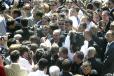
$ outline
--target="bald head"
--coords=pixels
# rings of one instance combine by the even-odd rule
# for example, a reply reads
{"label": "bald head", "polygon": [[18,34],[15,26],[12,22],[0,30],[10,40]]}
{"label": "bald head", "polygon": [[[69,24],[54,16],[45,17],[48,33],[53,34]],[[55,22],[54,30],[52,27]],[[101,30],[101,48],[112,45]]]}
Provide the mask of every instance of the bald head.
{"label": "bald head", "polygon": [[112,30],[110,30],[106,33],[105,38],[106,38],[108,42],[110,42],[114,41],[114,31]]}

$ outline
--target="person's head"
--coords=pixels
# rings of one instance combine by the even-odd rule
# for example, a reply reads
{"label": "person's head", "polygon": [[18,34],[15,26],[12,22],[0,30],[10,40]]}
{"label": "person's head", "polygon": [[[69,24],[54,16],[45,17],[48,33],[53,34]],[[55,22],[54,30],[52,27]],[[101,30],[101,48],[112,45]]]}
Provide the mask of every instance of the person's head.
{"label": "person's head", "polygon": [[44,11],[46,13],[50,12],[49,11],[49,5],[47,3],[43,3],[42,2],[41,7]]}
{"label": "person's head", "polygon": [[89,16],[85,15],[81,17],[81,22],[83,22],[87,24],[91,21],[91,18]]}
{"label": "person's head", "polygon": [[67,15],[66,19],[68,17],[69,13],[69,11],[67,7],[64,7],[60,9],[60,12],[65,14],[66,17]]}
{"label": "person's head", "polygon": [[114,6],[114,0],[107,0],[107,2],[106,2],[109,8],[113,8]]}
{"label": "person's head", "polygon": [[53,36],[54,42],[57,42],[58,43],[60,39],[60,29],[55,30],[53,32]]}
{"label": "person's head", "polygon": [[94,7],[92,3],[88,3],[86,8],[90,10],[94,10]]}
{"label": "person's head", "polygon": [[85,40],[86,40],[90,41],[91,39],[91,32],[89,30],[85,30],[84,33]]}
{"label": "person's head", "polygon": [[42,31],[45,36],[49,33],[50,33],[50,27],[47,25],[43,25]]}
{"label": "person's head", "polygon": [[39,11],[34,11],[33,14],[34,19],[37,20],[41,20],[44,14],[42,10],[37,10]]}
{"label": "person's head", "polygon": [[62,62],[62,70],[65,72],[69,72],[71,68],[71,64],[70,60],[66,59]]}
{"label": "person's head", "polygon": [[50,9],[51,11],[52,9],[53,13],[56,8],[57,3],[53,0],[49,1],[50,3],[49,2]]}
{"label": "person's head", "polygon": [[83,63],[81,67],[81,69],[84,75],[88,75],[91,74],[91,69],[92,71],[91,64],[91,63],[87,61],[83,62]]}
{"label": "person's head", "polygon": [[30,45],[30,50],[34,52],[35,54],[37,47],[38,49],[38,44],[34,43],[33,43],[31,44]]}
{"label": "person's head", "polygon": [[73,8],[72,7],[70,14],[70,16],[77,16],[79,11],[79,8],[77,7]]}
{"label": "person's head", "polygon": [[0,36],[0,45],[4,46],[7,40],[8,40],[7,37],[8,36],[3,35],[5,36]]}
{"label": "person's head", "polygon": [[29,39],[31,43],[35,43],[39,45],[40,43],[40,37],[36,36],[37,35],[32,35],[32,37],[31,35]]}
{"label": "person's head", "polygon": [[102,19],[104,22],[108,22],[109,21],[109,17],[110,17],[109,11],[105,11],[107,10],[103,11],[102,12]]}
{"label": "person's head", "polygon": [[98,1],[94,1],[93,4],[95,9],[101,8],[102,3]]}
{"label": "person's head", "polygon": [[59,29],[64,30],[65,30],[65,21],[61,19],[58,21],[58,25]]}
{"label": "person's head", "polygon": [[94,58],[96,55],[96,49],[94,47],[90,47],[86,50],[88,50],[87,54],[87,58]]}
{"label": "person's head", "polygon": [[52,56],[53,55],[54,56],[55,54],[56,56],[59,51],[59,47],[58,44],[54,43],[55,44],[52,44],[50,52]]}
{"label": "person's head", "polygon": [[21,16],[21,11],[18,9],[14,9],[12,12],[12,16],[14,19],[20,16]]}
{"label": "person's head", "polygon": [[20,55],[19,51],[17,50],[15,50],[10,53],[10,58],[12,63],[17,63],[19,59]]}
{"label": "person's head", "polygon": [[39,70],[46,71],[48,66],[48,60],[44,58],[41,58],[38,63],[39,69]]}
{"label": "person's head", "polygon": [[23,8],[25,12],[26,13],[30,13],[31,9],[31,7],[30,3],[25,3],[23,7]]}
{"label": "person's head", "polygon": [[68,19],[66,19],[65,22],[65,30],[68,31],[72,30],[72,24],[73,24],[72,20]]}
{"label": "person's head", "polygon": [[59,57],[61,57],[65,59],[67,59],[68,55],[68,49],[64,47],[60,47],[59,50]]}
{"label": "person's head", "polygon": [[50,21],[50,18],[47,16],[43,16],[42,19],[42,25],[48,25]]}
{"label": "person's head", "polygon": [[100,21],[100,17],[99,13],[95,12],[93,12],[93,20],[96,24],[97,23]]}
{"label": "person's head", "polygon": [[26,59],[28,59],[28,55],[29,49],[27,45],[23,45],[19,48],[20,56]]}
{"label": "person's head", "polygon": [[74,54],[73,58],[73,62],[74,62],[78,64],[82,63],[83,61],[84,56],[83,52],[80,51],[76,51]]}
{"label": "person's head", "polygon": [[19,40],[19,42],[22,38],[22,35],[20,34],[15,34],[14,37],[15,40]]}
{"label": "person's head", "polygon": [[73,1],[74,0],[66,0],[65,5],[69,8],[71,8]]}
{"label": "person's head", "polygon": [[20,48],[22,44],[18,44],[14,43],[15,44],[11,44],[9,47],[9,53],[15,50],[19,50],[19,48]]}
{"label": "person's head", "polygon": [[56,22],[57,21],[59,16],[58,13],[52,13],[51,20],[52,22]]}
{"label": "person's head", "polygon": [[60,76],[60,68],[57,66],[50,66],[49,70],[50,76]]}
{"label": "person's head", "polygon": [[33,60],[36,65],[40,59],[41,59],[44,54],[44,49],[42,48],[38,48],[35,53],[33,57]]}
{"label": "person's head", "polygon": [[87,24],[83,22],[81,23],[80,24],[78,28],[78,32],[84,32],[85,28],[86,30]]}
{"label": "person's head", "polygon": [[110,30],[114,31],[114,21],[112,22],[111,22],[110,26]]}
{"label": "person's head", "polygon": [[13,19],[8,19],[6,24],[8,25],[6,26],[10,29],[14,29],[15,27],[15,20]]}
{"label": "person's head", "polygon": [[109,43],[113,41],[114,41],[114,31],[110,30],[106,33],[105,37]]}

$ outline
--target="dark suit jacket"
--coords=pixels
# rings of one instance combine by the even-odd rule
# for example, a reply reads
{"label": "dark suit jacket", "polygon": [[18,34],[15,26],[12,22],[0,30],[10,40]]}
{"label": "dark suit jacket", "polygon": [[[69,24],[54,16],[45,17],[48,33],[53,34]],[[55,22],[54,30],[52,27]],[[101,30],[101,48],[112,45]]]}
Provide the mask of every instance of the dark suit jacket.
{"label": "dark suit jacket", "polygon": [[99,46],[101,50],[100,54],[101,60],[104,60],[104,53],[107,45],[107,41],[106,38],[102,37],[98,37],[94,35],[92,35],[93,42],[94,40],[98,46]]}
{"label": "dark suit jacket", "polygon": [[114,42],[112,42],[109,46],[108,51],[107,49],[107,53],[105,53],[105,57],[103,63],[103,74],[110,73],[114,73]]}
{"label": "dark suit jacket", "polygon": [[92,69],[95,69],[97,71],[98,75],[99,76],[101,76],[102,68],[102,61],[101,63],[100,59],[96,58],[89,58],[88,61],[91,62]]}

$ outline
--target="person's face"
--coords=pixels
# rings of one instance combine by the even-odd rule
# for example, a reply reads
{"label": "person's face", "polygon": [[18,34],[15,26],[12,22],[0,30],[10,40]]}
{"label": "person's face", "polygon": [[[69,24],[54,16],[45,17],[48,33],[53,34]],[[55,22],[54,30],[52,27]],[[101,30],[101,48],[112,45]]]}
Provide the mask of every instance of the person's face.
{"label": "person's face", "polygon": [[100,19],[100,16],[98,14],[94,14],[93,16],[93,20],[97,23]]}
{"label": "person's face", "polygon": [[78,14],[78,12],[74,9],[72,9],[70,13],[70,16],[77,16]]}
{"label": "person's face", "polygon": [[65,24],[64,21],[60,21],[58,24],[59,28],[62,30],[66,29],[65,28]]}
{"label": "person's face", "polygon": [[7,37],[0,37],[0,45],[4,45],[7,40]]}
{"label": "person's face", "polygon": [[107,22],[109,20],[109,16],[106,12],[102,12],[102,20]]}
{"label": "person's face", "polygon": [[105,36],[105,37],[109,43],[110,42],[112,41],[112,36],[110,32],[107,32]]}
{"label": "person's face", "polygon": [[87,23],[88,21],[86,17],[83,17],[81,20],[81,22]]}
{"label": "person's face", "polygon": [[57,21],[57,16],[53,15],[52,17],[52,21],[55,22]]}
{"label": "person's face", "polygon": [[82,72],[86,75],[90,74],[91,72],[91,67],[87,65],[88,66],[85,65],[83,66],[82,67]]}
{"label": "person's face", "polygon": [[57,42],[59,41],[60,37],[60,33],[54,33],[53,36],[54,41]]}
{"label": "person's face", "polygon": [[73,57],[73,61],[76,62],[77,62],[78,59],[76,53]]}
{"label": "person's face", "polygon": [[30,13],[31,9],[29,6],[28,6],[24,8],[25,12],[26,13]]}
{"label": "person's face", "polygon": [[65,59],[67,58],[67,54],[62,53],[64,52],[59,52],[59,57],[61,57]]}
{"label": "person's face", "polygon": [[53,1],[51,1],[50,4],[50,8],[51,10],[55,10],[57,8],[57,4]]}
{"label": "person's face", "polygon": [[47,35],[48,34],[50,29],[46,27],[44,27],[42,31],[44,35]]}
{"label": "person's face", "polygon": [[110,8],[113,8],[113,3],[110,1],[106,3],[106,6]]}
{"label": "person's face", "polygon": [[24,52],[23,57],[26,59],[28,59],[28,52]]}
{"label": "person's face", "polygon": [[65,6],[66,5],[69,9],[72,5],[72,2],[66,2]]}
{"label": "person's face", "polygon": [[14,13],[12,13],[12,17],[15,19],[17,16],[18,18],[18,14]]}
{"label": "person's face", "polygon": [[89,31],[85,31],[84,34],[85,39],[88,40],[91,36]]}
{"label": "person's face", "polygon": [[73,61],[76,63],[77,63],[81,60],[77,57],[77,55],[76,53],[73,57]]}
{"label": "person's face", "polygon": [[65,28],[68,32],[69,31],[73,28],[71,27],[72,25],[71,24],[67,22],[66,24],[65,22]]}

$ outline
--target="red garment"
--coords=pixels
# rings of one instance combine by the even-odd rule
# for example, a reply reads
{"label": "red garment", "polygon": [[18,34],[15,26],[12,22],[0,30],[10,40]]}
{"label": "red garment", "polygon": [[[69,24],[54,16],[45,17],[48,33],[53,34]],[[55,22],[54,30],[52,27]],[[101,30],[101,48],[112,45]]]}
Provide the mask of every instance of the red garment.
{"label": "red garment", "polygon": [[0,76],[6,76],[6,74],[3,66],[0,65]]}

